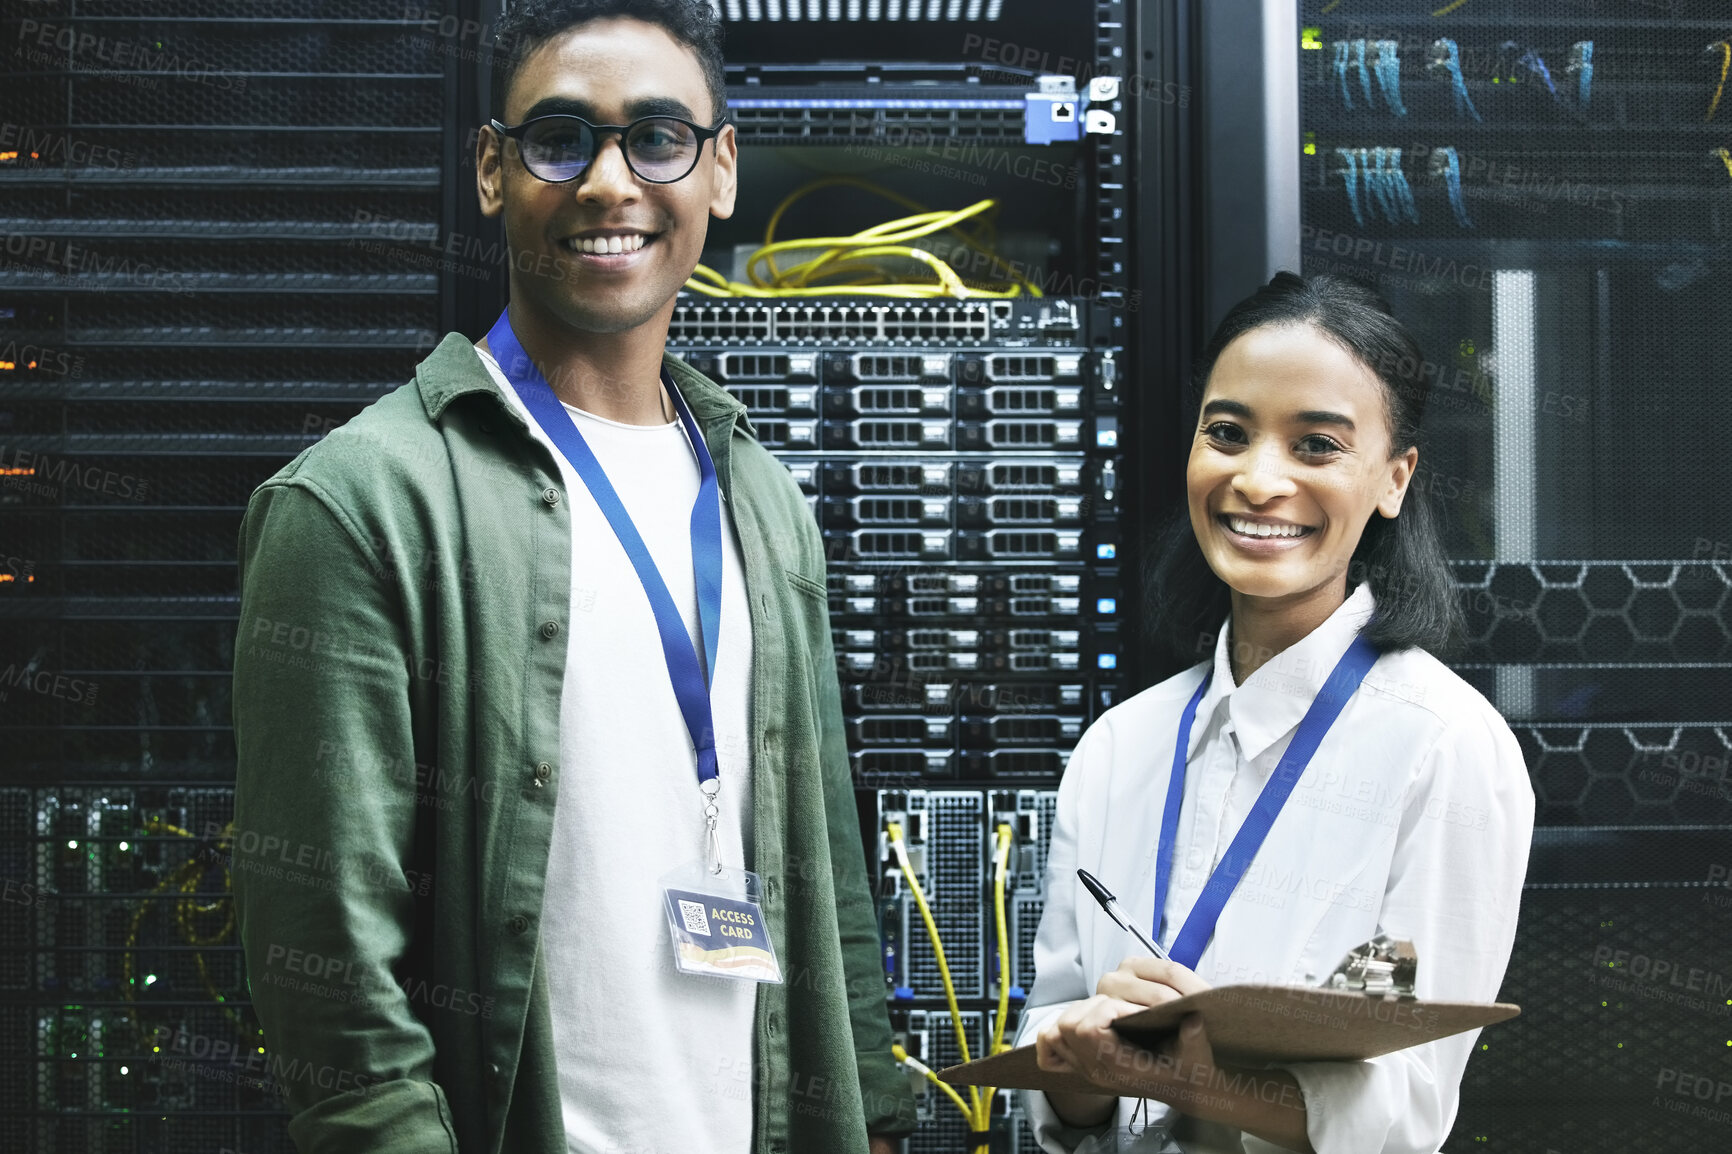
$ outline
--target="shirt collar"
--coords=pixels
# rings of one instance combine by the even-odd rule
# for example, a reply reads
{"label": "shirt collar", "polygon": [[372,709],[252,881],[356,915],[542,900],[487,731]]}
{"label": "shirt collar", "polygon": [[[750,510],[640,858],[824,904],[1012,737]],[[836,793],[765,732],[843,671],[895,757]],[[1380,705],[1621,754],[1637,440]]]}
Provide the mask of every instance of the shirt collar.
{"label": "shirt collar", "polygon": [[1371,615],[1376,604],[1368,584],[1362,581],[1329,618],[1305,637],[1258,668],[1241,687],[1234,684],[1229,654],[1230,616],[1217,637],[1210,686],[1199,706],[1187,758],[1193,755],[1216,709],[1224,704],[1238,738],[1241,753],[1246,760],[1253,760],[1297,726],[1334,668]]}
{"label": "shirt collar", "polygon": [[[417,368],[416,382],[429,418],[437,423],[452,400],[470,393],[484,393],[494,396],[510,419],[527,431],[526,419],[505,400],[497,383],[481,362],[477,347],[460,333],[451,332]],[[675,385],[708,439],[719,427],[738,422],[751,432],[744,405],[673,354],[664,352],[663,368]]]}

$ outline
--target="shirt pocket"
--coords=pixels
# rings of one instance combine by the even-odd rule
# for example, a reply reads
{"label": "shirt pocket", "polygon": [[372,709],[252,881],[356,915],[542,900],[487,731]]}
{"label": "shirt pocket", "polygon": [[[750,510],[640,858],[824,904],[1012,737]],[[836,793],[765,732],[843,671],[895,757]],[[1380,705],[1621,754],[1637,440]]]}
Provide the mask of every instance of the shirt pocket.
{"label": "shirt pocket", "polygon": [[792,588],[809,597],[816,598],[827,607],[828,603],[828,592],[823,582],[816,580],[794,570],[784,570],[788,583]]}

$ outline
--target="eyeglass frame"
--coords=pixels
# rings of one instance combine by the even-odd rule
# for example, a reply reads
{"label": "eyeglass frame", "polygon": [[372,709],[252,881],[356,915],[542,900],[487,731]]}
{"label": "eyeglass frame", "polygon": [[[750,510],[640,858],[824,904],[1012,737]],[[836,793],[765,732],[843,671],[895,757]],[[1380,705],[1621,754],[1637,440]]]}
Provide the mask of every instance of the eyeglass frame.
{"label": "eyeglass frame", "polygon": [[[646,183],[668,185],[685,180],[697,166],[706,142],[719,136],[721,130],[732,123],[726,113],[713,126],[705,127],[681,117],[665,114],[657,114],[641,117],[625,125],[597,125],[571,113],[548,113],[508,127],[495,118],[490,118],[490,127],[504,138],[516,140],[519,145],[519,161],[530,175],[545,183],[560,184],[570,183],[584,177],[599,157],[604,133],[619,136],[622,160],[635,178]],[[522,134],[533,125],[551,119],[574,120],[590,130],[596,141],[596,154],[584,168],[563,180],[552,180],[537,173],[521,158]],[[690,167],[678,177],[668,180],[656,180],[639,173],[630,158],[625,143],[629,130],[649,120],[670,120],[684,125],[693,131],[697,138],[697,147]]]}

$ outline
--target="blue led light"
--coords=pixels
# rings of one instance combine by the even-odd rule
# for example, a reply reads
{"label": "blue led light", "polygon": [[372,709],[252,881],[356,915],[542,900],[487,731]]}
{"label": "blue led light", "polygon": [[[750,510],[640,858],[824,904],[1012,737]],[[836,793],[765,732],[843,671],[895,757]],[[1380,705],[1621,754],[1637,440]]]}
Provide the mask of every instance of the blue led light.
{"label": "blue led light", "polygon": [[1117,654],[1103,653],[1098,655],[1097,662],[1099,668],[1104,669],[1112,669],[1116,668],[1117,662]]}
{"label": "blue led light", "polygon": [[1109,543],[1102,543],[1097,546],[1097,559],[1107,560],[1116,558],[1116,545]]}
{"label": "blue led light", "polygon": [[1116,599],[1108,597],[1097,598],[1096,609],[1098,613],[1104,615],[1116,614]]}

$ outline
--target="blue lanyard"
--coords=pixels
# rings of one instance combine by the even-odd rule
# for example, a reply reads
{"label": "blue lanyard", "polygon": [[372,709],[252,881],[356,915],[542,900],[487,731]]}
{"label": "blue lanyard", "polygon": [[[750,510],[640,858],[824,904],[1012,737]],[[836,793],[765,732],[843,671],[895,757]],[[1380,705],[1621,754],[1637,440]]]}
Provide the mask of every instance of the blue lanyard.
{"label": "blue lanyard", "polygon": [[695,750],[700,786],[719,779],[709,689],[714,675],[721,603],[722,546],[717,475],[705,441],[678,389],[668,388],[697,458],[702,479],[689,522],[704,664],[702,669],[683,620],[649,551],[593,452],[541,373],[520,346],[505,310],[486,337],[490,351],[540,426],[565,455],[603,513],[632,564],[651,604],[672,686]]}
{"label": "blue lanyard", "polygon": [[[1225,904],[1241,880],[1320,743],[1379,655],[1363,636],[1358,636],[1340,659],[1302,719],[1293,738],[1218,866],[1212,873],[1169,951],[1172,959],[1194,970],[1214,930]],[[1157,856],[1154,919],[1156,941],[1160,939],[1183,792],[1190,733],[1198,707],[1212,678],[1212,668],[1196,689],[1182,714],[1162,822]]]}

